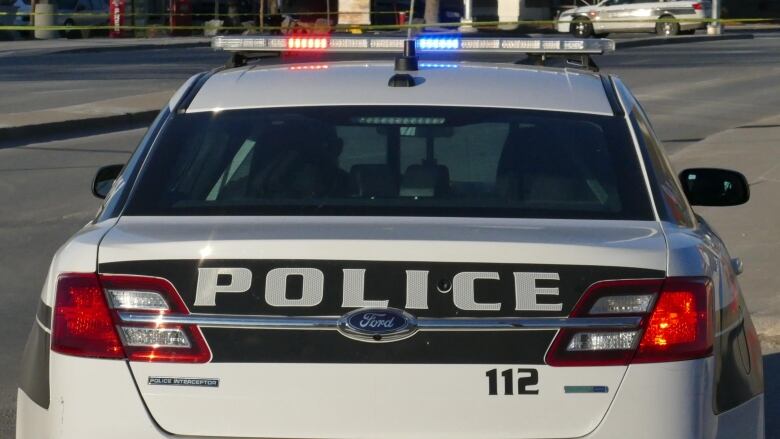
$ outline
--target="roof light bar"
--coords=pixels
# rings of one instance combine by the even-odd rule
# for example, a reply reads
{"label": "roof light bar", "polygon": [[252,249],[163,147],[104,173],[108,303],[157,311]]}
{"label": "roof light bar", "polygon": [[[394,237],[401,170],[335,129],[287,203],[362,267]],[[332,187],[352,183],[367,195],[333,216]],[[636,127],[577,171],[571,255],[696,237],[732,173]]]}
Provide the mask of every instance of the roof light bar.
{"label": "roof light bar", "polygon": [[[510,38],[462,38],[458,36],[439,36],[423,35],[417,37],[416,44],[418,52],[455,52],[549,54],[601,54],[616,50],[614,41],[606,39],[586,39]],[[267,51],[379,52],[402,53],[405,39],[384,37],[376,38],[365,37],[281,36],[218,36],[212,39],[213,49],[235,52]]]}

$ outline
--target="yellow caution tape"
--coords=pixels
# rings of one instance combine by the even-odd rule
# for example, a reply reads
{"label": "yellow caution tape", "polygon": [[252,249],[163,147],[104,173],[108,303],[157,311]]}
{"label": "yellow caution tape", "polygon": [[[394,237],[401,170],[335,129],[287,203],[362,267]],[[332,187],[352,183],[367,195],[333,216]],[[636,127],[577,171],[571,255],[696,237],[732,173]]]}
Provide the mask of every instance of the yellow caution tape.
{"label": "yellow caution tape", "polygon": [[[129,25],[115,26],[107,22],[105,25],[51,25],[47,26],[33,25],[8,25],[0,26],[0,31],[66,30],[154,30],[194,30],[215,29],[228,31],[232,30],[249,31],[273,31],[277,30],[294,31],[299,31],[313,30],[314,23],[293,24],[289,26],[272,26],[266,25],[236,26],[224,25],[220,26],[194,25],[185,26],[181,25],[172,26],[168,24]],[[456,28],[462,26],[468,26],[474,28],[489,28],[517,26],[530,26],[543,27],[557,24],[557,20],[518,20],[514,21],[485,21],[466,23],[457,22],[441,23],[409,23],[402,25],[395,24],[381,25],[372,25],[336,24],[329,27],[330,31],[341,31],[355,33],[376,30],[397,30],[420,29],[429,27],[446,28]],[[661,23],[697,23],[706,24],[719,23],[725,25],[756,23],[780,23],[780,18],[741,18],[719,19],[673,19],[664,18],[642,21]],[[607,23],[622,23],[630,20],[600,20]],[[221,15],[221,19],[231,19],[232,15]],[[148,16],[158,15],[170,16],[171,14],[144,14]],[[172,14],[175,16],[185,16],[189,14]],[[136,17],[145,15],[140,13]],[[208,14],[211,18],[214,14]]]}

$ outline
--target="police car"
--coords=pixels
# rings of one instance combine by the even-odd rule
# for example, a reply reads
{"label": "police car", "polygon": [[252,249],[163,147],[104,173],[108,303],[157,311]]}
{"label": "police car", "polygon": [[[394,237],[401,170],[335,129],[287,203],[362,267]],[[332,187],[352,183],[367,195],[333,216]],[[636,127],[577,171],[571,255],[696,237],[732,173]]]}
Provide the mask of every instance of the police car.
{"label": "police car", "polygon": [[[744,176],[722,169],[689,169],[675,175],[641,106],[617,77],[592,72],[592,63],[575,63],[577,67],[451,61],[433,60],[439,52],[529,53],[538,65],[560,56],[566,63],[613,50],[613,41],[435,37],[404,38],[223,36],[213,46],[233,53],[229,66],[194,76],[172,97],[127,163],[100,169],[93,192],[105,200],[98,215],[55,254],[25,353],[18,397],[17,438],[308,438],[326,439],[507,438],[764,438],[761,350],[736,279],[740,266],[692,205],[739,205],[750,197]],[[303,63],[261,66],[251,60],[268,52],[301,52],[396,52],[396,60]]]}
{"label": "police car", "polygon": [[681,1],[645,0],[604,0],[595,5],[579,7],[563,11],[556,20],[557,32],[570,33],[582,39],[593,35],[602,36],[612,33],[623,32],[654,32],[662,36],[673,36],[679,34],[693,34],[696,30],[706,28],[705,20],[711,16],[712,1],[706,0],[685,0]]}

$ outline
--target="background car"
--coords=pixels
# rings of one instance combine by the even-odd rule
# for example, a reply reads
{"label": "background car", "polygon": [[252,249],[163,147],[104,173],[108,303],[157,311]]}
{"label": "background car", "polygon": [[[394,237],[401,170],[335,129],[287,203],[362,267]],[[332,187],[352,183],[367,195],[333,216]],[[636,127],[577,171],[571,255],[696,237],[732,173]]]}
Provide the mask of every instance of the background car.
{"label": "background car", "polygon": [[703,20],[711,16],[711,2],[707,0],[701,1],[657,1],[635,0],[605,0],[594,6],[585,6],[567,10],[561,12],[557,19],[556,28],[558,32],[570,33],[578,37],[601,36],[618,32],[653,32],[663,36],[671,36],[679,34],[692,34],[698,29],[702,29],[706,27]]}
{"label": "background car", "polygon": [[79,27],[88,26],[107,26],[109,18],[109,9],[107,0],[56,0],[57,8],[57,14],[56,21],[57,25],[62,26],[74,27],[74,29],[62,31],[63,35],[68,38],[85,38],[89,36],[93,33],[101,33],[88,29],[78,29]]}

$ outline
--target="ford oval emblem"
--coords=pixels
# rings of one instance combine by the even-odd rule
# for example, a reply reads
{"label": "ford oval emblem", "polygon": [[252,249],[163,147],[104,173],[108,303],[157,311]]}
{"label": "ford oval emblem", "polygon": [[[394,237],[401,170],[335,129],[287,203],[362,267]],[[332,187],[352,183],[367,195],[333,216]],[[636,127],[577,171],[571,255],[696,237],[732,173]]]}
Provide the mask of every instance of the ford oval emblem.
{"label": "ford oval emblem", "polygon": [[417,329],[416,318],[403,310],[392,308],[367,308],[353,311],[345,315],[339,320],[338,329],[344,335],[355,340],[374,342],[385,342],[401,340],[413,336]]}

